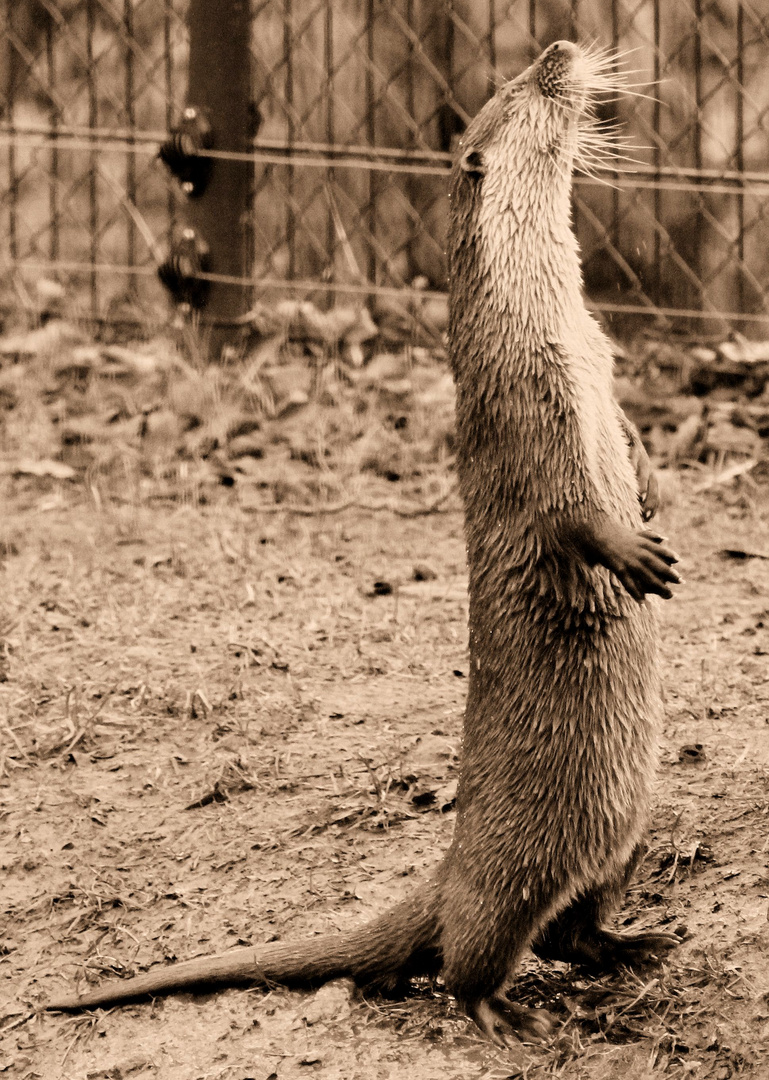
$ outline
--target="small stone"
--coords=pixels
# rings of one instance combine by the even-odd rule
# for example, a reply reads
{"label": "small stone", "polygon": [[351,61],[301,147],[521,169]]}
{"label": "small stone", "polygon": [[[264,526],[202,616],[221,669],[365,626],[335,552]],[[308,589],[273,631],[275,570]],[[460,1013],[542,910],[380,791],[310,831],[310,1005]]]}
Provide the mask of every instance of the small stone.
{"label": "small stone", "polygon": [[163,442],[176,443],[181,437],[184,432],[185,420],[170,409],[159,409],[147,414],[145,418],[143,435],[146,438]]}
{"label": "small stone", "polygon": [[11,470],[17,475],[29,475],[39,477],[49,477],[62,480],[71,479],[77,475],[75,469],[61,462],[50,459],[43,459],[35,461],[26,458],[15,463]]}
{"label": "small stone", "polygon": [[35,289],[38,299],[41,304],[48,305],[62,301],[65,297],[66,293],[63,285],[56,281],[46,278],[41,278],[36,282]]}
{"label": "small stone", "polygon": [[709,427],[705,439],[704,450],[740,454],[750,458],[758,456],[761,450],[762,443],[759,435],[749,428],[735,427],[730,421],[718,421]]}
{"label": "small stone", "polygon": [[704,346],[695,346],[689,350],[689,355],[697,362],[703,364],[712,364],[717,360],[718,354],[716,350],[710,347]]}
{"label": "small stone", "polygon": [[84,336],[83,332],[71,324],[59,319],[52,319],[43,326],[30,331],[0,338],[0,355],[9,356],[35,356],[48,353],[57,355],[63,347],[81,342]]}
{"label": "small stone", "polygon": [[769,361],[769,341],[756,342],[747,340],[738,334],[734,340],[723,342],[718,348],[718,353],[726,360],[732,363],[738,363],[747,364],[765,362]]}
{"label": "small stone", "polygon": [[227,452],[231,458],[249,457],[258,458],[262,458],[264,454],[264,439],[257,433],[252,433],[235,436],[237,437],[230,439],[227,445]]}
{"label": "small stone", "polygon": [[705,426],[701,416],[695,413],[685,419],[670,438],[668,445],[668,455],[669,460],[676,462],[689,458],[697,458],[699,446],[703,438]]}

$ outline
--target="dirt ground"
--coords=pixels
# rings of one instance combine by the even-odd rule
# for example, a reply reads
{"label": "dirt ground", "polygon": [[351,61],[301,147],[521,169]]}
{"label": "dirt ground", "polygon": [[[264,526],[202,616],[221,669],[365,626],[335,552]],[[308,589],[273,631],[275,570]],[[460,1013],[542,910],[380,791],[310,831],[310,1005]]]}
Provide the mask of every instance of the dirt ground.
{"label": "dirt ground", "polygon": [[[769,1077],[769,680],[769,490],[743,480],[701,492],[687,475],[664,474],[660,526],[681,554],[685,585],[662,607],[666,709],[663,761],[647,860],[618,917],[619,926],[665,926],[683,940],[664,967],[595,978],[561,965],[526,964],[512,993],[545,1005],[564,1022],[552,1044],[499,1051],[484,1042],[436,985],[419,985],[405,1002],[360,998],[343,982],[314,993],[229,990],[71,1016],[38,1011],[54,994],[178,958],[341,928],[368,919],[427,873],[449,843],[467,660],[464,550],[460,509],[452,502],[418,519],[352,509],[333,514],[257,513],[240,505],[237,486],[204,506],[101,501],[77,485],[48,479],[4,481],[0,539],[0,865],[2,872],[0,1075],[43,1080],[364,1080],[564,1077],[573,1080]],[[763,554],[764,558],[724,558],[722,549]]]}

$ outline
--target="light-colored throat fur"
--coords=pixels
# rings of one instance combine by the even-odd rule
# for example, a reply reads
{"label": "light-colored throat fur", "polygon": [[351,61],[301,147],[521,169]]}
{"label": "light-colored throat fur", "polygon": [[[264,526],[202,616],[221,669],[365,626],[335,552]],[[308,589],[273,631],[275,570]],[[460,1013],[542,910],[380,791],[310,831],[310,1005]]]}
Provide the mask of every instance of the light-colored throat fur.
{"label": "light-colored throat fur", "polygon": [[[508,343],[510,363],[521,365],[520,375],[526,374],[527,356],[547,354],[553,347],[568,360],[563,372],[570,387],[581,437],[584,464],[603,510],[628,508],[621,516],[627,525],[639,523],[634,474],[629,461],[627,444],[613,396],[613,353],[611,343],[585,306],[578,242],[571,226],[570,162],[542,147],[504,146],[501,141],[488,149],[476,223],[480,237],[480,269],[485,278],[484,303],[491,303],[500,338]],[[526,158],[522,176],[516,174],[509,166]],[[510,372],[514,386],[516,372]]]}
{"label": "light-colored throat fur", "polygon": [[571,140],[566,132],[548,142],[536,128],[533,134],[515,135],[508,125],[485,151],[486,171],[482,181],[477,221],[481,242],[481,266],[490,287],[488,295],[515,340],[533,346],[559,342],[568,327],[573,332],[575,320],[589,321],[582,298],[582,278],[577,241],[571,227],[570,192],[572,154],[566,145]]}

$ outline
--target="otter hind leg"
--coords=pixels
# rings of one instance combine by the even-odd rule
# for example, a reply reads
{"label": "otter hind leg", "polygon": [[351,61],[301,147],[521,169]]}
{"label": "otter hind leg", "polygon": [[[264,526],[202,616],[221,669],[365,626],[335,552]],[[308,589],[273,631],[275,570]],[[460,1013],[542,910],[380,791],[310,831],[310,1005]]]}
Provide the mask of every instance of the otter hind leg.
{"label": "otter hind leg", "polygon": [[500,887],[494,900],[490,899],[494,894],[488,885],[484,895],[474,893],[464,879],[453,890],[445,892],[442,920],[443,977],[448,990],[455,996],[460,1006],[490,1040],[499,1046],[507,1046],[511,1037],[526,1041],[539,1041],[551,1034],[555,1026],[555,1018],[545,1010],[531,1008],[509,1000],[506,992],[521,955],[542,923],[543,913],[553,908],[553,895],[544,895],[524,900],[518,890],[518,902],[510,902],[509,888]]}
{"label": "otter hind leg", "polygon": [[620,966],[637,967],[658,959],[681,942],[673,935],[662,932],[619,933],[605,929],[592,916],[593,905],[587,897],[578,901],[546,928],[532,945],[533,952],[542,959],[562,961],[603,971],[615,969]]}
{"label": "otter hind leg", "polygon": [[635,967],[656,959],[680,943],[674,935],[655,931],[632,933],[619,933],[604,929],[603,922],[619,905],[634,872],[646,848],[640,843],[635,849],[627,865],[616,876],[595,889],[584,893],[576,899],[541,931],[532,944],[533,952],[542,959],[558,960],[590,967],[599,970],[610,970],[622,965]]}

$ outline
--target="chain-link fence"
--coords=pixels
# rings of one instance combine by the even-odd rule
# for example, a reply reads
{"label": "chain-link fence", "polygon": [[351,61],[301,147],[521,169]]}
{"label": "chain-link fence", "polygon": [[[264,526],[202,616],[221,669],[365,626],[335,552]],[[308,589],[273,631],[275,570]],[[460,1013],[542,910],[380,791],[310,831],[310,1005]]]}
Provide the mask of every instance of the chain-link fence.
{"label": "chain-link fence", "polygon": [[[596,308],[639,325],[639,315],[693,321],[705,332],[723,332],[724,324],[765,333],[769,310],[769,12],[763,0],[357,0],[252,0],[253,105],[261,123],[253,142],[252,257],[248,274],[259,297],[287,289],[314,297],[364,295],[373,305],[420,307],[425,319],[447,285],[444,246],[447,176],[455,138],[500,80],[518,73],[548,42],[564,36],[595,41],[623,52],[638,96],[624,94],[612,107],[636,148],[598,179],[576,178],[574,204],[589,296]],[[23,301],[41,275],[64,281],[80,312],[107,319],[158,311],[164,300],[155,272],[182,219],[184,197],[155,157],[187,100],[187,0],[2,0],[4,110],[0,127],[0,199],[4,276]]]}

